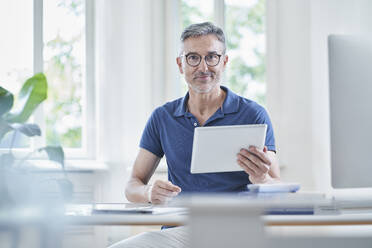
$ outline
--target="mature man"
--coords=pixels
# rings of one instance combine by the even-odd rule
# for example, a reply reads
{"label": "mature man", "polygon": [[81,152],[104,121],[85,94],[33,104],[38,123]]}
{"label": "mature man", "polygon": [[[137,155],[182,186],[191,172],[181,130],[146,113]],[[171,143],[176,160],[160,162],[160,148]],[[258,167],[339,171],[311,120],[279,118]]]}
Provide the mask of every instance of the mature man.
{"label": "mature man", "polygon": [[[246,190],[248,183],[270,183],[279,180],[279,169],[275,154],[275,142],[272,126],[268,115],[264,108],[252,101],[239,96],[221,85],[222,74],[228,62],[224,32],[210,22],[191,25],[184,30],[181,36],[181,52],[176,61],[181,74],[183,74],[188,85],[188,92],[185,97],[167,103],[154,111],[147,123],[140,142],[140,150],[134,165],[131,177],[126,188],[126,196],[131,202],[161,204],[182,192],[238,192]],[[245,170],[242,172],[211,173],[201,174],[191,174],[190,169],[194,128],[201,126],[211,126],[253,124],[263,124],[268,124],[265,144],[265,148],[261,150],[254,147],[243,149],[237,155],[237,162]],[[142,234],[116,244],[112,247],[181,247],[188,246],[185,227],[177,227],[155,232]],[[160,160],[165,154],[168,166],[168,181],[157,180],[152,184],[148,183]]]}

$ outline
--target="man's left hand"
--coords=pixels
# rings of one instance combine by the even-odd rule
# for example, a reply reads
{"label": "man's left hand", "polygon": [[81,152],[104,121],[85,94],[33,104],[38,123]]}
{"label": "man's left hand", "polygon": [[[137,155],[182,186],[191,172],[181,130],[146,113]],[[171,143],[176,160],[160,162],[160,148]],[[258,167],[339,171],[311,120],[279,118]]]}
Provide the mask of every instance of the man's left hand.
{"label": "man's left hand", "polygon": [[237,156],[237,162],[244,170],[249,176],[249,180],[254,184],[270,183],[272,179],[269,173],[272,163],[270,156],[268,156],[268,151],[266,145],[263,150],[261,150],[254,146],[250,146],[249,150],[245,149],[241,149]]}

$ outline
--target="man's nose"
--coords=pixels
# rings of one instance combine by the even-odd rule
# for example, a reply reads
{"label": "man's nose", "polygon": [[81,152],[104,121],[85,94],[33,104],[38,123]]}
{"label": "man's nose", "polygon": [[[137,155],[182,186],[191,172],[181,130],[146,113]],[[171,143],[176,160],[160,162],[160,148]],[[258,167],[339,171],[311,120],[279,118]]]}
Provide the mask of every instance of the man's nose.
{"label": "man's nose", "polygon": [[208,64],[207,66],[205,58],[202,58],[202,59],[198,67],[199,67],[199,70],[203,72],[207,72],[208,70]]}

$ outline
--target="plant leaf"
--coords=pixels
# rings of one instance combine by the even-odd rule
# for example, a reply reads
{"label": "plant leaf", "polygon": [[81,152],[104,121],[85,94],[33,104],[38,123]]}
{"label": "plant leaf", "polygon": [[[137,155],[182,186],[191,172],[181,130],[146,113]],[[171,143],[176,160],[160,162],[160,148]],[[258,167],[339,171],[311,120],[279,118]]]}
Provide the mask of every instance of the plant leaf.
{"label": "plant leaf", "polygon": [[6,133],[8,133],[8,132],[13,130],[13,128],[4,120],[0,117],[0,141],[2,140]]}
{"label": "plant leaf", "polygon": [[41,136],[41,130],[38,125],[34,124],[23,124],[15,123],[11,125],[12,128],[19,131],[29,137],[37,136]]}
{"label": "plant leaf", "polygon": [[49,160],[57,162],[60,164],[61,164],[63,171],[64,169],[64,152],[62,147],[60,146],[45,146],[47,147],[39,148],[38,151],[40,152],[44,150],[47,153]]}
{"label": "plant leaf", "polygon": [[45,75],[41,73],[36,74],[25,82],[19,94],[18,101],[14,110],[9,113],[5,115],[5,119],[10,122],[14,122],[23,123],[27,121],[39,104],[47,98],[47,81]]}
{"label": "plant leaf", "polygon": [[8,91],[2,87],[0,85],[0,116],[1,116],[6,113],[9,112],[13,105],[14,99],[14,98],[13,94]]}

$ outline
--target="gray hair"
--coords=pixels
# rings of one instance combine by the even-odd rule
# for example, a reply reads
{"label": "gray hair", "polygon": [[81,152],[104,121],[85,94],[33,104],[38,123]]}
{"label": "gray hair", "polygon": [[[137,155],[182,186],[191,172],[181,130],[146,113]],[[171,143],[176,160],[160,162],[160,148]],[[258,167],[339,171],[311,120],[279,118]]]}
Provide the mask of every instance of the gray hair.
{"label": "gray hair", "polygon": [[190,26],[186,27],[184,31],[182,32],[181,37],[180,39],[182,44],[181,44],[182,46],[185,40],[191,37],[196,37],[203,36],[211,34],[215,35],[219,41],[223,43],[223,53],[227,52],[226,51],[226,47],[225,36],[223,30],[212,23],[210,22],[206,22],[202,23],[192,24]]}

